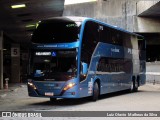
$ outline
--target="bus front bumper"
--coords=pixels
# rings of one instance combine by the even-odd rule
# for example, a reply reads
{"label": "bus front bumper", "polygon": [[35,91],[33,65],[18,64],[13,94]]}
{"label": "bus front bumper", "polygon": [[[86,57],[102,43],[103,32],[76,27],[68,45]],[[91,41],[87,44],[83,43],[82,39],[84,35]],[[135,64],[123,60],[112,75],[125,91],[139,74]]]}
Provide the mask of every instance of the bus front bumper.
{"label": "bus front bumper", "polygon": [[62,90],[60,94],[58,95],[54,95],[54,91],[45,91],[45,92],[42,90],[38,90],[33,87],[32,87],[28,85],[28,95],[32,97],[38,97],[53,98],[80,98],[78,92],[77,93],[75,88],[77,87],[74,87],[68,90],[64,91]]}

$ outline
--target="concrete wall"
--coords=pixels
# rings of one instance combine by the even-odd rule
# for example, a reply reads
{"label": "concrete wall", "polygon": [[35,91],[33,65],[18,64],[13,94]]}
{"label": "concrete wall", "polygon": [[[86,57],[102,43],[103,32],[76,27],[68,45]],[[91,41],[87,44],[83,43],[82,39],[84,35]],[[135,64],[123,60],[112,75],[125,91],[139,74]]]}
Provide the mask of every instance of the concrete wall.
{"label": "concrete wall", "polygon": [[14,83],[19,83],[20,81],[20,45],[18,44],[12,44],[11,53],[11,82]]}
{"label": "concrete wall", "polygon": [[146,65],[146,73],[147,71],[146,78],[147,82],[149,82],[154,83],[152,82],[159,83],[160,85],[160,62],[150,62],[152,63],[148,62]]}
{"label": "concrete wall", "polygon": [[136,15],[136,4],[137,0],[110,0],[102,1],[104,0],[99,0],[96,2],[92,3],[88,3],[73,5],[68,5],[64,7],[63,17],[64,16],[81,16],[95,18],[104,22],[106,22],[109,24],[123,28],[127,30],[131,31],[135,30],[133,28],[134,23],[133,19],[134,17],[132,16]]}
{"label": "concrete wall", "polygon": [[[143,16],[144,15],[150,14],[150,12],[148,12],[148,9],[152,9],[152,8],[155,4],[159,2],[158,0],[147,0],[149,1],[144,0],[143,1],[139,1],[137,4],[137,12],[139,16]],[[151,10],[151,12],[152,12],[152,11]]]}
{"label": "concrete wall", "polygon": [[134,18],[135,22],[134,20],[134,27],[135,25],[133,32],[149,33],[160,33],[160,18],[152,18],[140,17],[136,17]]}
{"label": "concrete wall", "polygon": [[[95,18],[102,21],[112,25],[117,26],[132,32],[160,32],[160,21],[159,19],[141,18],[136,16],[144,10],[151,6],[148,6],[147,7],[149,1],[146,1],[141,2],[141,0],[105,0],[107,1],[102,0],[98,0],[97,2],[92,3],[88,3],[72,5],[68,5],[64,7],[63,17],[64,16],[81,16]],[[144,6],[144,9],[139,9],[143,7],[142,3],[144,3],[146,2],[146,7]],[[152,4],[150,5],[154,5],[157,1],[156,2],[152,2]]]}
{"label": "concrete wall", "polygon": [[91,17],[94,17],[95,15],[96,7],[97,3],[93,2],[95,3],[88,3],[73,5],[69,5],[65,6],[63,13],[63,16],[78,16],[89,17],[87,16]]}

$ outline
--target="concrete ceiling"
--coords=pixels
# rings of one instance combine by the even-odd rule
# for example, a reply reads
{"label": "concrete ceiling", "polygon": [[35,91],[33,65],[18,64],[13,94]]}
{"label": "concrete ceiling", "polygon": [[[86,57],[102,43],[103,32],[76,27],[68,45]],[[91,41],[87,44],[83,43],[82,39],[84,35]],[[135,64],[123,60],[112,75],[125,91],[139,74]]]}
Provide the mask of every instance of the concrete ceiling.
{"label": "concrete ceiling", "polygon": [[139,14],[140,17],[153,17],[160,18],[160,2],[157,3],[146,10]]}
{"label": "concrete ceiling", "polygon": [[[44,19],[57,16],[62,16],[63,11],[64,7],[64,0],[0,0],[0,30],[3,30],[5,34],[11,38],[16,42],[21,43],[25,43],[30,42],[31,34],[34,31],[32,30],[36,27],[29,28],[26,28],[26,25],[33,24],[43,19]],[[11,5],[18,4],[23,4],[21,3],[26,4],[26,6],[25,8],[13,9],[12,10]]]}

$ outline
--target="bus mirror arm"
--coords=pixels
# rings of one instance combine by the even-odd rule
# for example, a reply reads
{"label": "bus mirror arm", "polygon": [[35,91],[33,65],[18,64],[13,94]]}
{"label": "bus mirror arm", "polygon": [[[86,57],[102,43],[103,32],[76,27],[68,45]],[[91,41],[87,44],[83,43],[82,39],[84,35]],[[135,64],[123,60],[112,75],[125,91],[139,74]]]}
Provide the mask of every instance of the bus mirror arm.
{"label": "bus mirror arm", "polygon": [[88,64],[83,62],[82,63],[82,74],[85,75],[87,74],[88,68]]}

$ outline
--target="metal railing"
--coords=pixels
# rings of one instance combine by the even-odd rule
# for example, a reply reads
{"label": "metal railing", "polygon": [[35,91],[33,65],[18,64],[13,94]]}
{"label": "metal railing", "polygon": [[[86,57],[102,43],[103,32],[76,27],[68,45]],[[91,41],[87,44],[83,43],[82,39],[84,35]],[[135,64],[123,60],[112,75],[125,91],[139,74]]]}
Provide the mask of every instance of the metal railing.
{"label": "metal railing", "polygon": [[160,84],[160,73],[158,72],[146,72],[146,81],[147,83]]}

